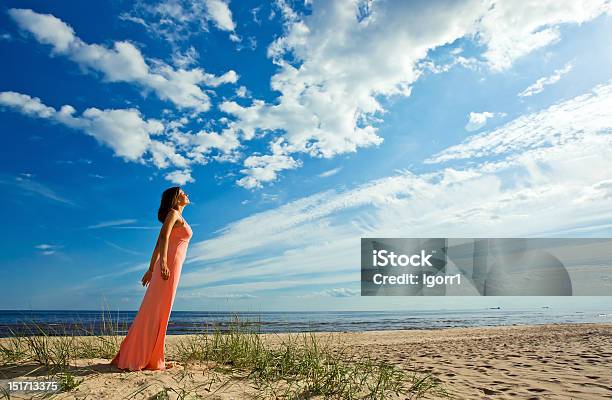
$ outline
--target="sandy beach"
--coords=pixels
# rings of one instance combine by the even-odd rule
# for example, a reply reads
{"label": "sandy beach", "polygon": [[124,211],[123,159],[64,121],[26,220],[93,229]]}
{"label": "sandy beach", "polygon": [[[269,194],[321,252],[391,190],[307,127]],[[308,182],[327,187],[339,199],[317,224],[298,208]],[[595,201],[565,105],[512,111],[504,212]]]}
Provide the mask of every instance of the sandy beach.
{"label": "sandy beach", "polygon": [[[438,378],[454,399],[517,399],[599,399],[612,398],[612,324],[569,324],[565,325],[516,326],[476,328],[458,328],[438,330],[378,331],[347,333],[317,333],[318,338],[340,345],[357,354],[366,353],[379,360],[385,360],[407,371],[429,372]],[[206,364],[180,365],[165,371],[123,372],[109,365],[107,359],[83,359],[77,361],[71,372],[82,381],[72,392],[56,395],[57,399],[141,399],[150,398],[164,388],[171,388],[168,398],[180,398],[180,393],[197,393],[204,398],[217,399],[234,399],[251,398],[258,393],[252,382],[239,374],[220,371]],[[21,364],[1,366],[2,380],[42,379],[45,373],[34,365]],[[173,347],[182,336],[168,336],[166,342],[166,359],[173,359]],[[264,335],[264,340],[272,345],[284,339],[284,335]]]}

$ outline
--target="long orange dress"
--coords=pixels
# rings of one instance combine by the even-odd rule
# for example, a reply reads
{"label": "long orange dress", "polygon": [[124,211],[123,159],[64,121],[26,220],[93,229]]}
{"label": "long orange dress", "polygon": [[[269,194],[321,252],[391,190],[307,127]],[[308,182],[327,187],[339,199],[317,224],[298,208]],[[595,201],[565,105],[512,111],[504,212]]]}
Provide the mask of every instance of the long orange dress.
{"label": "long orange dress", "polygon": [[161,277],[160,256],[155,264],[152,276],[139,310],[124,339],[117,354],[111,362],[119,368],[134,371],[145,369],[154,370],[165,370],[164,348],[167,326],[187,249],[192,233],[190,226],[185,222],[183,226],[176,226],[172,228],[168,242],[167,263],[170,273],[169,279],[165,280]]}

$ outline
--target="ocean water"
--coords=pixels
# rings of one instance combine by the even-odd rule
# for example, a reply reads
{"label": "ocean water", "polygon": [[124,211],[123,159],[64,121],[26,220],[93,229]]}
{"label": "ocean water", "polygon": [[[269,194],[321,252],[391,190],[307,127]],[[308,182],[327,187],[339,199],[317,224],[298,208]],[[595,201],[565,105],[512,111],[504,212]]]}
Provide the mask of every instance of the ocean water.
{"label": "ocean water", "polygon": [[[279,332],[336,331],[398,330],[509,325],[531,325],[557,323],[612,323],[612,309],[607,311],[575,311],[546,308],[531,310],[512,310],[496,309],[466,310],[400,311],[293,312],[244,312],[238,313],[198,311],[171,311],[167,334],[182,334],[199,333],[217,329],[226,330],[237,321],[245,327],[262,333]],[[72,334],[89,335],[107,334],[114,332],[125,334],[137,311],[103,311],[47,310],[0,310],[0,337],[6,337],[18,334],[38,334],[42,331],[50,335]]]}

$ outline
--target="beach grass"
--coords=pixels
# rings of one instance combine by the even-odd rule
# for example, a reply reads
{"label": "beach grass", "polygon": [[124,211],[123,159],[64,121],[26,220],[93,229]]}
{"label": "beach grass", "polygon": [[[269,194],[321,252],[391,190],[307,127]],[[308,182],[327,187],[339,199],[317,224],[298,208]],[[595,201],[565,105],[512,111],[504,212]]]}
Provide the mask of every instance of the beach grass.
{"label": "beach grass", "polygon": [[[341,340],[340,336],[330,333],[323,336],[313,333],[262,334],[256,329],[261,324],[252,324],[236,316],[224,326],[205,327],[201,332],[180,337],[168,351],[182,366],[175,385],[170,386],[154,379],[127,398],[134,398],[149,386],[157,385],[161,387],[155,398],[169,398],[171,392],[174,398],[199,398],[200,391],[209,394],[222,390],[230,379],[240,379],[253,381],[260,399],[300,399],[313,397],[345,399],[382,399],[394,397],[413,399],[433,396],[437,398],[449,396],[439,380],[430,374],[404,370],[383,360],[378,360],[366,354],[355,354]],[[50,331],[43,329],[35,321],[23,322],[25,328],[0,343],[0,363],[4,365],[33,362],[45,367],[60,383],[61,391],[70,391],[82,383],[71,374],[71,366],[75,360],[96,358],[111,359],[118,351],[121,340],[119,323],[103,313],[102,332],[84,329],[82,333],[60,327]],[[208,379],[196,386],[189,384],[189,369],[194,364],[207,365]]]}
{"label": "beach grass", "polygon": [[25,319],[21,321],[19,330],[15,331],[9,328],[11,334],[4,343],[0,343],[0,362],[3,364],[25,362],[32,361],[44,366],[52,373],[64,372],[69,368],[71,360],[91,358],[112,358],[118,351],[121,339],[118,333],[121,329],[118,320],[113,321],[112,316],[102,311],[100,328],[96,330],[83,324],[77,324],[78,330],[72,329],[66,325],[52,326],[44,326],[36,321]]}

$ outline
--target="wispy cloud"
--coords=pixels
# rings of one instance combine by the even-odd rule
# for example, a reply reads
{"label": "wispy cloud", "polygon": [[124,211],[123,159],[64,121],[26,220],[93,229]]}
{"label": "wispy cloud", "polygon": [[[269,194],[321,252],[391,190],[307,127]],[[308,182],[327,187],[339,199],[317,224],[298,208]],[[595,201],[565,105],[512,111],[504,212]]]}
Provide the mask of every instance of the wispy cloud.
{"label": "wispy cloud", "polygon": [[343,167],[336,167],[338,168],[331,169],[318,174],[318,177],[322,178],[329,177],[336,174],[343,169],[341,168]]}
{"label": "wispy cloud", "polygon": [[105,279],[114,278],[132,273],[141,271],[144,274],[150,263],[143,263],[145,262],[133,265],[129,267],[122,268],[119,270],[104,274],[97,275],[89,279],[93,281]]}
{"label": "wispy cloud", "polygon": [[[284,289],[314,286],[320,286],[324,284],[332,285],[345,284],[351,284],[357,282],[359,278],[359,273],[355,272],[347,273],[335,274],[331,276],[309,276],[307,280],[303,276],[289,276],[288,279],[278,279],[278,274],[275,278],[267,277],[258,281],[251,281],[231,283],[213,282],[203,285],[199,285],[201,288],[194,289],[190,286],[183,285],[182,293],[186,296],[190,296],[194,293],[202,294],[207,293],[209,297],[226,297],[234,293],[239,293],[246,292],[251,294],[266,291],[275,291]],[[182,281],[189,281],[182,277]]]}
{"label": "wispy cloud", "polygon": [[[132,264],[134,265],[126,264],[122,265],[119,269],[108,273],[100,274],[87,278],[84,282],[68,286],[66,290],[70,292],[78,292],[88,290],[101,284],[100,281],[116,279],[122,276],[137,272],[145,273],[149,265],[148,263],[142,262],[144,263]],[[133,294],[134,286],[133,284],[128,286],[124,285],[118,285],[115,281],[113,284],[113,291]],[[102,283],[107,287],[108,283]]]}
{"label": "wispy cloud", "polygon": [[562,144],[568,141],[574,140],[587,134],[606,133],[612,131],[612,115],[609,111],[612,107],[612,82],[597,86],[589,93],[555,104],[542,111],[522,116],[490,132],[485,132],[468,138],[460,144],[450,147],[427,159],[425,163],[438,163],[471,158],[480,158],[488,156],[495,156],[516,151],[546,146],[553,146]]}
{"label": "wispy cloud", "polygon": [[[113,226],[113,229],[119,229],[138,230],[159,230],[161,227],[161,225],[157,226],[131,226],[127,225],[129,226]],[[190,224],[191,226],[195,226],[195,224]]]}
{"label": "wispy cloud", "polygon": [[119,219],[117,220],[110,220],[87,226],[87,229],[97,229],[111,227],[115,227],[119,226],[132,224],[138,221],[135,219]]}
{"label": "wispy cloud", "polygon": [[523,91],[518,94],[519,97],[527,97],[532,96],[541,92],[544,90],[545,86],[555,84],[560,80],[562,76],[566,74],[572,70],[572,63],[567,63],[563,68],[555,70],[551,76],[545,77],[539,79],[533,84],[528,87]]}
{"label": "wispy cloud", "polygon": [[104,240],[105,243],[115,249],[128,254],[135,255],[143,255],[144,253],[128,249],[122,246],[116,244],[110,241],[106,240]]}
{"label": "wispy cloud", "polygon": [[184,293],[183,291],[177,293],[176,297],[183,299],[256,299],[258,296],[253,295],[249,293],[236,293],[216,294],[212,294],[205,290],[201,291],[200,290],[196,291],[192,291]]}
{"label": "wispy cloud", "polygon": [[39,244],[34,246],[37,250],[39,250],[41,255],[47,256],[51,255],[56,254],[57,250],[62,248],[63,246],[44,243],[43,244]]}
{"label": "wispy cloud", "polygon": [[28,194],[32,194],[64,204],[72,206],[77,206],[77,204],[72,200],[60,195],[49,187],[39,182],[32,180],[30,174],[20,174],[22,175],[10,178],[10,177],[4,179],[0,178],[0,184],[15,186],[21,189]]}
{"label": "wispy cloud", "polygon": [[348,297],[359,296],[360,292],[359,290],[344,288],[332,288],[328,289],[299,296],[297,297],[304,298],[308,298],[329,297]]}

